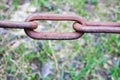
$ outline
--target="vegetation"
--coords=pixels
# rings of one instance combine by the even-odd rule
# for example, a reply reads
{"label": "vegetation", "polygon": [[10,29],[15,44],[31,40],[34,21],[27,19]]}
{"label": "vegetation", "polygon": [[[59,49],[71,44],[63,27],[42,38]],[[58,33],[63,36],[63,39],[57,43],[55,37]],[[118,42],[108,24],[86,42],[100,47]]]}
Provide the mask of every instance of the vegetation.
{"label": "vegetation", "polygon": [[[59,40],[57,41],[46,40],[48,41],[38,40],[33,40],[29,38],[25,35],[22,35],[18,36],[20,30],[1,29],[0,36],[0,80],[34,80],[89,80],[119,80],[120,78],[120,44],[120,35],[118,34],[97,34],[99,33],[93,34],[84,34],[80,39],[68,41],[64,40],[64,41]],[[70,14],[74,14],[83,16],[86,20],[91,21],[116,21],[114,22],[120,21],[120,5],[119,0],[113,0],[115,1],[109,0],[65,0],[61,1],[57,0],[51,1],[53,0],[32,0],[25,3],[29,3],[29,6],[27,5],[29,9],[33,10],[32,9],[36,8],[34,12],[29,12],[26,8],[22,9],[24,11],[19,11],[28,14],[37,13],[35,12],[44,13],[51,13]],[[16,11],[18,13],[20,6],[25,6],[24,0],[13,0],[12,5],[11,4],[7,5],[6,3],[2,4],[0,2],[0,19],[11,19],[13,14],[14,15]],[[73,22],[47,21],[46,22],[42,21],[40,23],[41,27],[45,25],[48,28],[43,28],[43,30],[46,29],[50,31],[54,31],[59,32],[62,30],[67,31],[72,31],[72,28],[68,28]],[[5,5],[9,6],[13,6],[11,7],[7,7],[7,9],[2,9]],[[22,4],[21,3],[20,5],[21,1],[23,1]],[[7,13],[8,14],[3,14],[3,13]],[[24,14],[22,13],[22,15],[26,15]],[[18,33],[17,35],[14,33]],[[20,17],[16,18],[19,19]]]}

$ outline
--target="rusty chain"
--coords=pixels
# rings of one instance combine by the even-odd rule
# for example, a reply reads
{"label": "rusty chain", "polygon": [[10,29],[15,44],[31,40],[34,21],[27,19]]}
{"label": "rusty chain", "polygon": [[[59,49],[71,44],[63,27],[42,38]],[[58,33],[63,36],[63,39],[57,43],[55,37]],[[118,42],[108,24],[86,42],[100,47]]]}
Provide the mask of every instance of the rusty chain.
{"label": "rusty chain", "polygon": [[[120,33],[120,22],[89,22],[85,21],[82,17],[78,16],[69,15],[53,14],[36,14],[29,16],[24,22],[20,22],[4,21],[0,21],[0,28],[13,28],[24,29],[25,33],[30,37],[34,39],[47,40],[70,40],[79,38],[85,33]],[[36,21],[39,20],[47,20],[62,21],[74,21],[74,24],[72,26],[75,31],[76,32],[66,32],[62,33],[58,32],[37,32],[33,30],[37,28],[38,28],[38,23]]]}

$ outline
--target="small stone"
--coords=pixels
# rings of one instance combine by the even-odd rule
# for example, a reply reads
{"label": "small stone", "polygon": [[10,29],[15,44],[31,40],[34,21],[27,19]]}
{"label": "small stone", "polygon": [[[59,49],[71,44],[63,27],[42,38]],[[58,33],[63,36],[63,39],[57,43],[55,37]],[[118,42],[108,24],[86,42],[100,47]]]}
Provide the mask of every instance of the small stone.
{"label": "small stone", "polygon": [[113,65],[112,61],[110,60],[106,61],[109,63],[107,64]]}
{"label": "small stone", "polygon": [[42,66],[41,70],[41,74],[43,78],[45,78],[50,75],[52,74],[52,68],[53,70],[52,63],[53,62],[47,62]]}

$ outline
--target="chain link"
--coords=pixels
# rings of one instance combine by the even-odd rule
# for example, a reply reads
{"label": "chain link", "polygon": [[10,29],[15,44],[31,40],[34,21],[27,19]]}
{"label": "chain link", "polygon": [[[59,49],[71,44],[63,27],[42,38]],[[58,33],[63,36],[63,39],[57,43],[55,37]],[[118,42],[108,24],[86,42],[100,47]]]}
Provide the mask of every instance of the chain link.
{"label": "chain link", "polygon": [[[30,37],[34,39],[47,40],[70,40],[79,38],[85,33],[120,33],[120,22],[89,22],[85,21],[82,17],[73,15],[69,15],[53,14],[35,14],[30,16],[24,21],[26,22],[20,22],[4,21],[0,21],[0,28],[13,28],[24,29],[25,33]],[[74,21],[74,24],[72,26],[75,31],[76,32],[66,32],[62,33],[58,32],[38,32],[34,31],[38,26],[37,22],[36,21],[38,20],[45,20],[60,21]]]}
{"label": "chain link", "polygon": [[12,28],[25,29],[23,28],[28,29],[36,29],[38,25],[35,21],[31,22],[19,22],[5,21],[0,21],[0,28]]}
{"label": "chain link", "polygon": [[[32,29],[25,29],[26,34],[30,37],[34,39],[49,40],[70,40],[80,38],[83,34],[84,33],[72,32],[66,32],[62,33],[56,32],[37,32]],[[36,20],[47,20],[62,21],[72,21],[79,22],[81,24],[85,24],[83,19],[81,17],[68,15],[53,14],[35,14],[29,17],[24,21],[29,22]]]}
{"label": "chain link", "polygon": [[111,22],[106,22],[100,23],[102,22],[97,22],[93,23],[95,22],[89,22],[85,24],[87,25],[82,25],[76,22],[73,24],[73,28],[77,31],[79,32],[90,33],[120,33],[120,23],[115,22],[117,23]]}

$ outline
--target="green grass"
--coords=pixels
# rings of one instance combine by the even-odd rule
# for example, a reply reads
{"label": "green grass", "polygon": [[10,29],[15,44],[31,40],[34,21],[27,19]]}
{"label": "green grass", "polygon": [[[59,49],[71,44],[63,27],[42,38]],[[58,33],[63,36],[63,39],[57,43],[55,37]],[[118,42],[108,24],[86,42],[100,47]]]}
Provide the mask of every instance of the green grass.
{"label": "green grass", "polygon": [[87,0],[91,2],[89,3],[95,4],[93,5],[97,5],[98,1],[99,0]]}
{"label": "green grass", "polygon": [[[91,34],[84,34],[81,38],[77,40],[67,41],[39,41],[31,41],[31,43],[25,42],[20,42],[19,46],[13,49],[11,49],[9,41],[10,40],[3,37],[0,37],[0,53],[1,55],[2,53],[3,57],[0,62],[3,67],[0,72],[1,72],[0,75],[7,76],[7,74],[11,74],[12,75],[11,80],[17,80],[15,79],[26,80],[41,80],[39,79],[48,80],[56,80],[60,79],[61,80],[65,80],[64,75],[65,77],[65,72],[68,72],[72,80],[86,80],[90,77],[93,80],[102,80],[100,79],[107,80],[108,76],[114,80],[119,80],[120,78],[120,56],[119,58],[120,52],[120,38],[119,34],[95,34],[97,35]],[[63,12],[66,12],[63,7],[63,6],[68,5],[67,7],[73,8],[72,9],[75,14],[83,15],[81,16],[89,17],[92,19],[97,18],[93,15],[91,18],[88,14],[91,13],[84,9],[86,5],[86,1],[84,0],[77,0],[79,1],[73,0],[68,0],[62,1],[56,0],[51,2],[48,0],[35,0],[30,2],[32,5],[38,8],[38,10],[42,12],[46,12],[47,11],[42,9],[49,9],[49,12],[56,13],[58,8],[63,9]],[[99,8],[106,8],[114,13],[116,15],[112,15],[116,18],[110,21],[118,21],[120,20],[119,3],[114,3],[115,7],[114,8],[110,6],[108,7],[98,6],[98,0],[87,0],[90,2],[92,6],[96,7],[98,8],[94,8],[97,15],[98,15],[106,21],[106,15],[102,15],[105,14],[100,12],[104,12]],[[44,64],[49,61],[53,62],[53,74],[44,78],[41,76],[40,70]],[[57,25],[64,26],[63,29],[59,26],[57,30],[64,30],[68,31],[66,26],[72,26],[68,23],[66,23],[62,24],[58,22]],[[37,74],[32,70],[31,65],[33,62],[37,67],[41,68],[36,70],[40,73],[40,75]],[[19,5],[18,1],[14,1],[13,5],[15,9],[18,9]],[[79,67],[77,70],[76,68],[72,61],[74,61],[78,64],[80,63]],[[57,4],[55,9],[53,10],[50,8]],[[61,63],[58,63],[62,58],[66,60],[61,61]],[[112,64],[109,64],[108,61],[112,61]],[[108,5],[110,4],[108,3],[104,3],[104,4]],[[6,42],[7,45],[4,45],[5,41]],[[102,77],[99,79],[98,75]],[[36,46],[32,44],[36,44],[38,46]],[[30,45],[35,48],[30,47]],[[107,69],[106,67],[105,65],[107,65]],[[1,78],[1,80],[3,79],[5,78]],[[1,40],[5,40],[3,41],[1,41]],[[50,5],[53,4],[55,5]],[[106,75],[103,74],[105,73]]]}
{"label": "green grass", "polygon": [[119,59],[114,62],[114,66],[110,69],[108,70],[110,74],[115,80],[119,80],[120,79],[119,75],[120,77],[120,66],[119,68],[120,64],[120,58],[117,58]]}
{"label": "green grass", "polygon": [[72,0],[74,1],[70,1],[70,4],[71,2],[77,14],[79,14],[83,16],[86,16],[88,12],[84,9],[85,5],[85,0],[76,0],[78,1]]}
{"label": "green grass", "polygon": [[117,9],[120,9],[120,6],[116,6],[116,7],[115,11],[114,9],[112,10],[116,13],[115,17],[115,21],[116,21],[120,20],[120,11]]}
{"label": "green grass", "polygon": [[13,5],[15,10],[17,10],[19,5],[19,0],[13,0]]}
{"label": "green grass", "polygon": [[51,8],[51,6],[48,1],[50,0],[33,0],[35,1],[31,1],[31,4],[35,6],[39,9],[47,8],[49,11]]}

